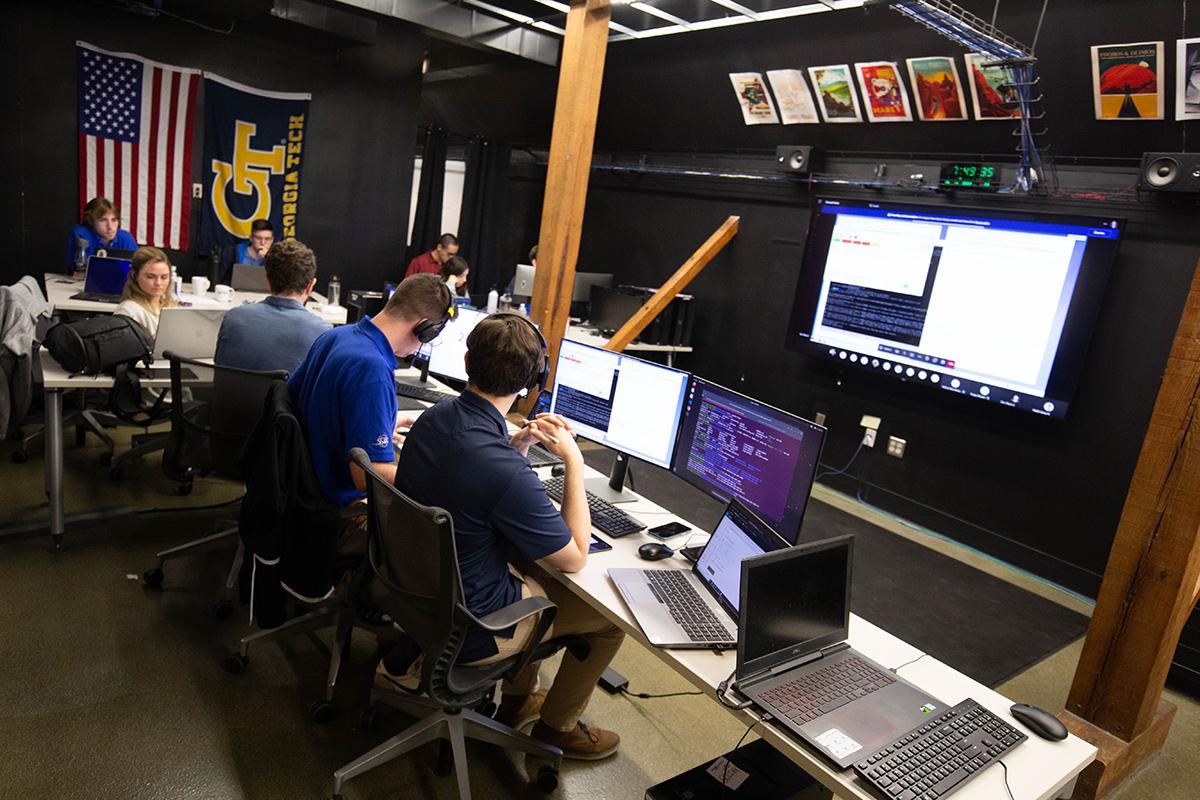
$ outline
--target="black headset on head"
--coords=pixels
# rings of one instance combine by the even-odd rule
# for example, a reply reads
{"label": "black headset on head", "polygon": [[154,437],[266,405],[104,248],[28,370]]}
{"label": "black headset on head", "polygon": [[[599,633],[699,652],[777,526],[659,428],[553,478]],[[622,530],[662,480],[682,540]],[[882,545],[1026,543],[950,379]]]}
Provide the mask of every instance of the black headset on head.
{"label": "black headset on head", "polygon": [[539,393],[545,390],[549,375],[548,345],[538,326],[526,317],[518,313],[508,312],[499,312],[491,316],[511,317],[519,320],[530,328],[536,336],[540,346],[540,351],[529,379],[523,388],[521,396],[525,396],[529,390],[536,388]]}
{"label": "black headset on head", "polygon": [[448,286],[444,282],[441,285],[446,295],[447,309],[445,315],[440,321],[435,322],[425,318],[414,326],[413,333],[422,344],[429,344],[441,334],[448,322],[456,316],[457,310]]}

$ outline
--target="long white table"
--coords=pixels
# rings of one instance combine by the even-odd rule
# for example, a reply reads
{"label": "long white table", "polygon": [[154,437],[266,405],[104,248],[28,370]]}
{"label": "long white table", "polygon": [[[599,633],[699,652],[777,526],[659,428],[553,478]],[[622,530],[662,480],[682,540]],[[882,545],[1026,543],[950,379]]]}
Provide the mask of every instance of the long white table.
{"label": "long white table", "polygon": [[[74,299],[74,295],[84,290],[84,284],[68,275],[45,273],[44,278],[48,301],[56,311],[71,311],[97,313],[112,313],[116,307],[115,303],[102,302]],[[202,296],[193,295],[190,283],[184,283],[180,301],[196,307],[221,308],[230,309],[245,303],[259,302],[268,296],[264,293],[236,290],[228,301],[218,300],[211,289]],[[335,325],[345,324],[347,320],[347,309],[339,305],[328,305],[322,295],[314,292],[306,308],[311,312]]]}

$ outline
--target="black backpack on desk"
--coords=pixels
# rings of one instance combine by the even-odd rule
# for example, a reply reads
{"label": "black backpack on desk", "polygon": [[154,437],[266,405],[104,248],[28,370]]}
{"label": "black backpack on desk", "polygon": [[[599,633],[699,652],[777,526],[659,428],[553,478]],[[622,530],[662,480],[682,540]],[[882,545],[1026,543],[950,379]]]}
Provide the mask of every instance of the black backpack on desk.
{"label": "black backpack on desk", "polygon": [[100,315],[73,322],[60,322],[47,331],[43,345],[54,359],[69,373],[97,374],[103,371],[112,371],[116,366],[141,360],[149,363],[153,349],[153,338],[140,324],[128,317],[116,315]]}

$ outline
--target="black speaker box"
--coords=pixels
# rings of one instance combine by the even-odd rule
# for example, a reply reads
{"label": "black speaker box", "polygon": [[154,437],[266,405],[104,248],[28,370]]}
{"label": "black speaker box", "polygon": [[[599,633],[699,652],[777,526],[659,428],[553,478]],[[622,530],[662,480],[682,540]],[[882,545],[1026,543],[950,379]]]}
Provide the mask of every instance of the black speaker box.
{"label": "black speaker box", "polygon": [[811,171],[810,163],[812,152],[812,146],[795,145],[797,146],[780,146],[776,148],[776,168],[781,171],[796,173],[806,173]]}
{"label": "black speaker box", "polygon": [[1138,188],[1143,190],[1179,193],[1200,193],[1200,154],[1192,153],[1154,153],[1148,152],[1143,154],[1138,183]]}

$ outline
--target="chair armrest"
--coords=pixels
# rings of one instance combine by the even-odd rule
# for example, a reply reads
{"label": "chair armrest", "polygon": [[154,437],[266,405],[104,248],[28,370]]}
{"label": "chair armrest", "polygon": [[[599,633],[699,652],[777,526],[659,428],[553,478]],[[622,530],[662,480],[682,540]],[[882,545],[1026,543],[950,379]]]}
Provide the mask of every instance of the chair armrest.
{"label": "chair armrest", "polygon": [[474,618],[474,623],[488,631],[495,632],[503,630],[512,626],[527,618],[545,611],[553,609],[552,617],[557,608],[553,602],[544,597],[527,597],[480,618]]}

